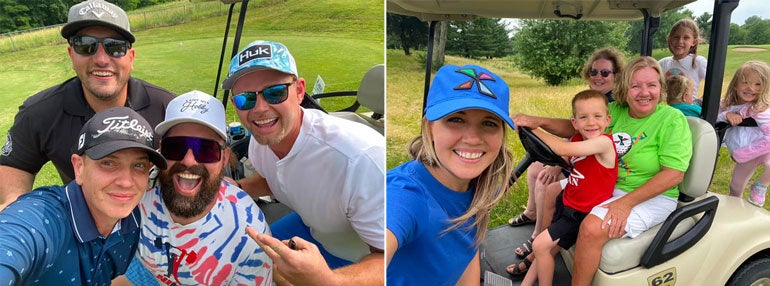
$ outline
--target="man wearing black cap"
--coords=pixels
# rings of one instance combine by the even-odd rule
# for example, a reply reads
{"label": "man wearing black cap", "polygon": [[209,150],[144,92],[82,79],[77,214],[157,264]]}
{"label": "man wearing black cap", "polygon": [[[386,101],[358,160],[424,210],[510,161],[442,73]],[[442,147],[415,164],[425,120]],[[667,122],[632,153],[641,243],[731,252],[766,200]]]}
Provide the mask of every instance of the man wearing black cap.
{"label": "man wearing black cap", "polygon": [[68,53],[77,76],[28,98],[19,109],[13,125],[8,132],[5,145],[0,156],[0,210],[19,196],[31,190],[36,173],[49,161],[53,163],[65,185],[75,178],[70,159],[73,145],[60,142],[73,142],[83,124],[97,112],[114,106],[126,106],[138,112],[154,127],[163,120],[167,104],[175,96],[166,90],[130,76],[136,51],[131,47],[136,37],[131,33],[127,15],[120,7],[101,0],[89,0],[70,7],[67,24],[61,29],[61,34],[68,42]]}
{"label": "man wearing black cap", "polygon": [[150,170],[153,164],[166,169],[166,160],[153,147],[153,128],[138,114],[128,107],[116,107],[99,112],[84,125],[76,139],[76,152],[70,156],[76,179],[66,185],[42,187],[20,197],[0,213],[0,285],[107,285],[116,276],[124,273],[136,250],[140,232],[139,223],[141,219],[137,205],[145,192]]}

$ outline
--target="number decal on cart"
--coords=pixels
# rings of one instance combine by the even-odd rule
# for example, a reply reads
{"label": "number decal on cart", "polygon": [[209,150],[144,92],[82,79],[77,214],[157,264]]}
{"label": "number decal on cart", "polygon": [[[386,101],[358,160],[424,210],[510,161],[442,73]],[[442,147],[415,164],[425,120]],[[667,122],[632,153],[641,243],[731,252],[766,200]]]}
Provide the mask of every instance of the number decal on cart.
{"label": "number decal on cart", "polygon": [[648,277],[647,281],[649,286],[674,286],[676,283],[676,268],[670,268],[652,275]]}

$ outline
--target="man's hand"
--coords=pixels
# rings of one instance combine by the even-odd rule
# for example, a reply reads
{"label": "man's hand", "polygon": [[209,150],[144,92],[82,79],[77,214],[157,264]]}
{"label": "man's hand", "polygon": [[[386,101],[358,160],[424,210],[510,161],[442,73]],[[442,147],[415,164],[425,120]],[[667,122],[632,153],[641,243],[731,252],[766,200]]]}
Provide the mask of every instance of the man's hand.
{"label": "man's hand", "polygon": [[246,231],[251,238],[254,239],[267,255],[273,260],[274,268],[280,276],[284,278],[294,285],[339,285],[341,281],[336,281],[336,274],[328,267],[326,262],[316,245],[298,237],[282,241],[268,235],[259,233],[247,226]]}

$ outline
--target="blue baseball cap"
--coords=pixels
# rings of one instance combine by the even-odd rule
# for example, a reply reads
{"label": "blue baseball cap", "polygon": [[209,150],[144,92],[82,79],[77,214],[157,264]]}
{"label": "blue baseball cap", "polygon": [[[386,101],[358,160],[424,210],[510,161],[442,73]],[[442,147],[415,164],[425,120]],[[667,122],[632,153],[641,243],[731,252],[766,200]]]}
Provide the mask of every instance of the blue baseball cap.
{"label": "blue baseball cap", "polygon": [[435,121],[457,111],[469,109],[483,109],[495,114],[503,120],[513,129],[514,125],[509,114],[509,87],[500,77],[484,68],[474,65],[465,65],[460,67],[453,65],[445,65],[439,69],[434,78],[428,93],[425,115],[429,121]]}
{"label": "blue baseball cap", "polygon": [[228,77],[222,82],[222,88],[227,90],[231,89],[237,79],[246,74],[255,71],[267,69],[271,69],[275,70],[298,77],[296,62],[286,46],[280,43],[268,41],[258,40],[248,45],[232,58],[229,68]]}

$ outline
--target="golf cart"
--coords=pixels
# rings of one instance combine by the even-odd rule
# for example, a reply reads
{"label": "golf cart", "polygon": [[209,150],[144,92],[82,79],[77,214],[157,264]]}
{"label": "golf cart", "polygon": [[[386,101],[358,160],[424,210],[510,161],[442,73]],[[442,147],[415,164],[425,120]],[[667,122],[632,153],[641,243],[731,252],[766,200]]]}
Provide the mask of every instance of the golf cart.
{"label": "golf cart", "polygon": [[[360,123],[384,134],[384,127],[385,69],[383,64],[378,64],[369,69],[363,76],[360,84],[357,90],[320,93],[311,95],[306,93],[301,104],[304,108],[317,109],[334,116]],[[223,67],[226,69],[230,59],[236,55],[241,47],[240,42],[246,16],[249,0],[220,0],[225,4],[229,4],[228,16],[223,39],[213,96],[216,97],[222,81],[221,76]],[[250,133],[237,122],[228,127],[228,145],[234,153],[235,160],[231,160],[231,164],[226,171],[227,176],[237,180],[251,175],[254,171],[247,159],[249,142],[251,137]],[[289,208],[270,197],[260,197],[255,199],[265,215],[269,224],[292,212]],[[354,97],[350,106],[339,110],[329,111],[320,104],[320,98],[348,97]],[[235,33],[233,37],[230,54],[226,57],[231,24],[237,7],[239,7]],[[223,90],[222,102],[227,110],[229,98],[229,90]]]}
{"label": "golf cart", "polygon": [[[739,5],[739,0],[715,0],[703,105],[702,118],[687,118],[693,137],[693,155],[680,188],[679,207],[661,224],[632,239],[625,238],[612,240],[604,246],[600,266],[592,282],[596,285],[770,285],[770,212],[752,205],[740,198],[709,192],[719,150],[722,131],[726,126],[715,127],[723,79],[731,13]],[[429,86],[431,74],[432,44],[437,21],[458,20],[471,20],[478,17],[556,19],[585,21],[598,20],[644,20],[641,55],[652,55],[652,36],[659,27],[661,13],[688,4],[694,0],[565,0],[525,1],[485,0],[480,1],[442,0],[429,1],[415,0],[387,0],[387,12],[417,17],[430,23],[425,82],[425,97]],[[532,234],[532,226],[512,227],[505,225],[489,230],[480,248],[482,285],[519,285],[506,271],[504,267],[517,261],[513,250]],[[533,161],[561,164],[559,158],[535,136],[521,128],[519,135],[527,154],[514,172],[515,177],[520,176]],[[572,270],[574,251],[574,247],[557,254],[554,285],[566,285],[570,284]]]}

